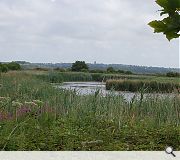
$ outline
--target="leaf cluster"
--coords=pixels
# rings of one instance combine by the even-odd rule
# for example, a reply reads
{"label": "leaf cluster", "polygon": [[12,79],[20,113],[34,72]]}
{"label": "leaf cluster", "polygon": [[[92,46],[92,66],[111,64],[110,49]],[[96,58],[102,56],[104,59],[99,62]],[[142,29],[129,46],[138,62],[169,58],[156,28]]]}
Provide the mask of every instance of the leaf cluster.
{"label": "leaf cluster", "polygon": [[156,3],[164,9],[160,10],[160,16],[167,15],[168,15],[167,17],[162,20],[155,20],[149,23],[149,24],[153,29],[154,27],[154,33],[161,33],[161,32],[166,35],[166,37],[169,41],[173,39],[174,38],[178,38],[180,34],[179,35],[180,27],[180,14],[179,16],[180,10],[180,0],[156,0]]}

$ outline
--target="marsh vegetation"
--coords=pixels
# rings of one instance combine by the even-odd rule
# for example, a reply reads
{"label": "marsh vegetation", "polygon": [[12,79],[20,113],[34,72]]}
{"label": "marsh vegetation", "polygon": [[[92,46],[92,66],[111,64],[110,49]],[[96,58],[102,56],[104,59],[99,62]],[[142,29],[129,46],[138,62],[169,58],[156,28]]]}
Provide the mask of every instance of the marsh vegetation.
{"label": "marsh vegetation", "polygon": [[48,73],[38,73],[34,74],[20,71],[21,72],[10,72],[1,74],[0,83],[0,146],[1,150],[127,150],[163,150],[164,146],[171,145],[177,150],[179,150],[180,134],[180,98],[178,94],[173,97],[144,97],[143,91],[139,100],[135,95],[131,101],[126,101],[122,95],[116,95],[112,93],[105,96],[101,96],[98,91],[90,95],[78,95],[75,90],[71,91],[57,88],[50,84],[47,78]]}

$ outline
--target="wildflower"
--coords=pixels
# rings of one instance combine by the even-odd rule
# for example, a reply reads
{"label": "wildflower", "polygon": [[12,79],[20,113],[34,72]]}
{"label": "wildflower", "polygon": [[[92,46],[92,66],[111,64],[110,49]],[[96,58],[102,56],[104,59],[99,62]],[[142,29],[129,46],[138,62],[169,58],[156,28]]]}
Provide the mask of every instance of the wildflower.
{"label": "wildflower", "polygon": [[17,112],[17,116],[20,117],[25,115],[31,112],[31,111],[30,107],[24,106],[20,106],[22,107],[18,108]]}
{"label": "wildflower", "polygon": [[44,104],[44,102],[39,100],[33,100],[33,102],[39,106],[43,106]]}
{"label": "wildflower", "polygon": [[23,104],[17,101],[13,101],[12,104],[13,107],[21,107]]}
{"label": "wildflower", "polygon": [[26,102],[25,100],[25,104],[31,106],[38,106],[36,103],[32,102]]}

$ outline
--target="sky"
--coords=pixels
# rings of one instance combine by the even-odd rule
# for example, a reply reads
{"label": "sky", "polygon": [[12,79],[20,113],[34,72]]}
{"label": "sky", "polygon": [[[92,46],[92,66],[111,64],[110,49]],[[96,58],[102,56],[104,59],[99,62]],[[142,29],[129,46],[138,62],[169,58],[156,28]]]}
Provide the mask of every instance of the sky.
{"label": "sky", "polygon": [[68,0],[0,0],[0,61],[12,61],[21,60],[31,62],[48,62],[52,63],[73,62],[77,60],[81,60],[90,63],[97,63],[120,64],[166,67],[179,67],[179,49],[180,45],[178,39],[174,39],[170,43],[163,34],[154,34],[152,29],[147,25],[150,21],[161,18],[158,11],[160,9],[154,0]]}

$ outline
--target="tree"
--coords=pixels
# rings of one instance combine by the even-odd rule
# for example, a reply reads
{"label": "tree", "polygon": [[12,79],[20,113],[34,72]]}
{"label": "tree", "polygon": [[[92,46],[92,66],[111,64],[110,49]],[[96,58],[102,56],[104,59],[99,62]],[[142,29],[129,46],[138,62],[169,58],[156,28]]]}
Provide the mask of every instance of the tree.
{"label": "tree", "polygon": [[179,77],[180,75],[180,73],[176,72],[169,72],[165,75],[168,77]]}
{"label": "tree", "polygon": [[121,73],[125,73],[125,71],[123,70],[119,70],[116,72]]}
{"label": "tree", "polygon": [[108,73],[114,73],[115,71],[113,67],[108,67],[107,70]]}
{"label": "tree", "polygon": [[125,71],[125,74],[134,74],[130,71]]}
{"label": "tree", "polygon": [[7,66],[9,70],[20,70],[21,68],[21,67],[18,63],[14,62],[10,62],[12,63],[8,63]]}
{"label": "tree", "polygon": [[149,23],[149,24],[153,29],[154,27],[154,33],[162,33],[166,35],[166,37],[169,41],[174,38],[178,38],[180,35],[179,33],[180,29],[180,14],[179,16],[180,10],[180,0],[156,0],[156,3],[164,9],[160,10],[161,11],[160,16],[165,15],[167,15],[167,17],[162,20],[155,20]]}
{"label": "tree", "polygon": [[0,72],[7,72],[8,70],[7,64],[1,64],[0,62]]}
{"label": "tree", "polygon": [[88,67],[86,63],[84,62],[86,61],[76,61],[76,62],[72,64],[71,70],[74,71],[80,72],[81,71],[85,71],[86,70],[87,72],[88,68]]}

